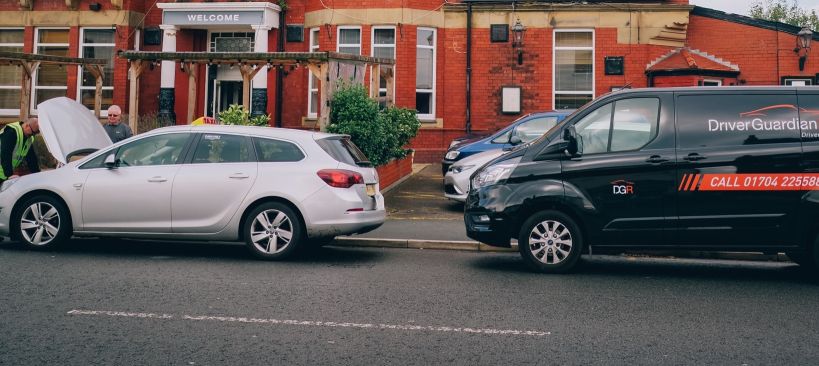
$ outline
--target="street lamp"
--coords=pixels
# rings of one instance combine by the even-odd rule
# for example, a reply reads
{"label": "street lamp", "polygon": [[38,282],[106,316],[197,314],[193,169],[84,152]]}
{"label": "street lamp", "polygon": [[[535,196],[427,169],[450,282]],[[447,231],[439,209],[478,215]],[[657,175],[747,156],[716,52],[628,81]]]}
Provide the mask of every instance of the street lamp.
{"label": "street lamp", "polygon": [[515,23],[512,27],[513,35],[513,47],[517,48],[518,63],[520,66],[523,62],[523,54],[522,50],[524,33],[525,32],[525,28],[522,24],[518,18]]}
{"label": "street lamp", "polygon": [[796,39],[796,47],[794,50],[795,53],[799,54],[801,49],[805,52],[799,56],[799,70],[802,71],[804,70],[804,66],[807,59],[807,55],[810,49],[810,45],[813,37],[813,31],[809,27],[805,26],[798,33]]}

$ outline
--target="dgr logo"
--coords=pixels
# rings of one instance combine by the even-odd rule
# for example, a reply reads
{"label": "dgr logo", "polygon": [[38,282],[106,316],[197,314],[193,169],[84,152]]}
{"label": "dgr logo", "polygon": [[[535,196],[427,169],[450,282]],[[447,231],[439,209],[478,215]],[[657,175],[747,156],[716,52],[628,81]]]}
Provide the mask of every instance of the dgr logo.
{"label": "dgr logo", "polygon": [[633,182],[622,180],[618,180],[613,182],[612,183],[612,189],[614,195],[627,195],[634,194],[634,189]]}

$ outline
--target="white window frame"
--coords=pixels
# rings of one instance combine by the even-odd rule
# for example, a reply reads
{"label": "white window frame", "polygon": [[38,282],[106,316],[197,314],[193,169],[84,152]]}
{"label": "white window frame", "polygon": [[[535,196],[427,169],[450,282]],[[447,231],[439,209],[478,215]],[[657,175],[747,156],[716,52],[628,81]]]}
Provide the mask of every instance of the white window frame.
{"label": "white window frame", "polygon": [[[595,52],[596,38],[596,34],[595,29],[585,28],[568,28],[564,29],[554,29],[553,33],[552,78],[552,108],[556,109],[556,94],[575,95],[590,95],[592,101],[596,96],[596,56]],[[582,91],[557,91],[556,71],[557,59],[556,55],[558,50],[575,51],[592,51],[592,68],[591,72],[592,76],[592,88],[590,92]],[[558,47],[556,39],[557,37],[557,33],[572,33],[575,32],[586,32],[592,34],[592,47]]]}
{"label": "white window frame", "polygon": [[[722,80],[714,79],[703,79],[702,82],[702,86],[721,86],[723,85]],[[706,85],[706,83],[709,83],[713,85]]]}
{"label": "white window frame", "polygon": [[[318,119],[318,101],[316,104],[317,108],[316,112],[311,112],[310,108],[312,104],[313,94],[314,90],[317,96],[320,100],[320,98],[318,94],[319,90],[319,86],[314,84],[314,77],[311,71],[308,70],[307,107],[307,119]],[[318,42],[320,35],[320,28],[311,28],[309,32],[309,37],[308,52],[318,52],[320,47],[319,48],[319,44],[313,45],[314,40]]]}
{"label": "white window frame", "polygon": [[[14,116],[19,115],[21,109],[17,108],[15,109],[0,109],[0,115],[9,116]],[[17,85],[0,85],[0,89],[13,90],[20,90],[22,94],[22,88],[19,84]],[[0,46],[5,47],[18,47],[23,48],[25,43],[0,43]],[[25,27],[0,27],[0,30],[17,30],[25,32]]]}
{"label": "white window frame", "polygon": [[[39,67],[34,73],[32,80],[30,108],[30,113],[35,115],[38,113],[36,109],[36,100],[37,90],[65,90],[67,95],[68,87],[68,81],[66,77],[66,86],[37,86],[39,69]],[[70,27],[36,27],[34,30],[34,46],[33,50],[35,54],[39,54],[38,49],[41,46],[46,46],[65,47],[70,49],[70,44],[68,43],[39,43],[39,34],[41,30],[66,30],[69,34],[69,42],[70,42]]]}
{"label": "white window frame", "polygon": [[[110,47],[116,51],[116,43],[84,43],[84,36],[85,30],[110,30],[114,31],[114,36],[116,40],[116,29],[111,27],[80,27],[79,52],[79,57],[84,58],[84,46],[105,47]],[[77,84],[77,91],[76,100],[80,103],[82,103],[82,90],[96,90],[96,86],[90,86],[82,87],[82,76],[83,66],[78,67]],[[108,112],[106,108],[100,111],[101,117],[107,117]],[[101,90],[114,90],[114,85],[110,86],[103,86]]]}
{"label": "white window frame", "polygon": [[[358,47],[359,51],[358,55],[362,55],[363,50],[362,49],[362,41],[363,35],[362,31],[361,26],[338,26],[337,29],[337,39],[336,37],[337,43],[336,52],[341,52],[340,49],[342,47]],[[340,35],[342,30],[359,30],[359,42],[356,44],[342,44]]]}
{"label": "white window frame", "polygon": [[813,86],[813,78],[806,77],[804,78],[794,77],[796,78],[785,78],[783,84],[783,85],[788,86],[793,86],[793,82],[796,81],[803,81],[805,82],[805,86]]}
{"label": "white window frame", "polygon": [[[395,60],[397,51],[397,35],[395,26],[372,26],[371,31],[371,50],[370,55],[374,57],[375,53],[375,48],[384,48],[391,47],[393,48],[392,59]],[[394,37],[394,43],[390,46],[382,44],[376,45],[375,40],[375,30],[392,30]],[[396,67],[393,64],[393,99],[395,95],[395,88],[396,82],[395,71]],[[386,93],[388,89],[384,88],[380,88],[379,84],[379,94],[382,92]],[[379,82],[380,84],[380,77]]]}
{"label": "white window frame", "polygon": [[416,84],[415,92],[431,92],[430,109],[430,114],[417,114],[418,120],[429,121],[434,121],[436,114],[436,99],[437,77],[437,44],[438,40],[437,33],[437,28],[419,27],[416,30],[429,30],[433,32],[433,46],[419,45],[416,36],[416,52],[418,48],[427,49],[433,49],[432,58],[432,89],[418,89]]}

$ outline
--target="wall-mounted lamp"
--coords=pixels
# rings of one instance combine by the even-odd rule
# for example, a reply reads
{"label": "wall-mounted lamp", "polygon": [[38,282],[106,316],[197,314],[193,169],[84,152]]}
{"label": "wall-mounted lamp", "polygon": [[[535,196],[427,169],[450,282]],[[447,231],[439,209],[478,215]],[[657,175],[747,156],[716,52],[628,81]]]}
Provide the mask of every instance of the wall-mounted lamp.
{"label": "wall-mounted lamp", "polygon": [[517,62],[520,66],[523,62],[523,51],[522,51],[524,36],[525,28],[522,24],[518,18],[514,24],[511,29],[513,33],[513,46],[517,51]]}
{"label": "wall-mounted lamp", "polygon": [[[810,47],[813,36],[813,31],[809,27],[805,26],[800,31],[797,35],[796,40],[796,46],[793,51],[799,55],[799,70],[803,72],[807,57],[810,50]],[[804,50],[804,52],[800,51]]]}

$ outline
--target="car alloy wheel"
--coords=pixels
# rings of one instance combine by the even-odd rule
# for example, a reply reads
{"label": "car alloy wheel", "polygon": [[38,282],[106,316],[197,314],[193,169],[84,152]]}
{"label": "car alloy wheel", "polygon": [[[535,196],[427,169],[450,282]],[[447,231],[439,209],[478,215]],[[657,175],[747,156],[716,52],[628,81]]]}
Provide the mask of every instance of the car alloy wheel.
{"label": "car alloy wheel", "polygon": [[274,209],[268,209],[258,214],[254,219],[252,224],[250,233],[252,242],[256,249],[265,254],[277,254],[287,249],[291,242],[293,237],[293,227],[291,219],[284,212]]}
{"label": "car alloy wheel", "polygon": [[563,261],[570,255],[572,248],[572,236],[570,231],[565,225],[560,222],[552,220],[546,220],[534,226],[529,235],[529,249],[534,257],[544,264],[557,264]]}
{"label": "car alloy wheel", "polygon": [[269,260],[279,260],[284,259],[303,249],[305,240],[304,225],[298,211],[291,206],[281,202],[266,202],[254,207],[245,214],[243,229],[243,236],[248,248],[256,257]]}
{"label": "car alloy wheel", "polygon": [[23,238],[32,245],[37,246],[47,245],[55,239],[59,233],[61,222],[60,216],[57,208],[46,202],[36,202],[25,209],[20,221],[20,228]]}

